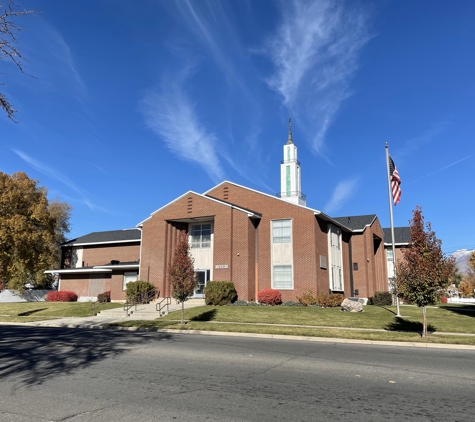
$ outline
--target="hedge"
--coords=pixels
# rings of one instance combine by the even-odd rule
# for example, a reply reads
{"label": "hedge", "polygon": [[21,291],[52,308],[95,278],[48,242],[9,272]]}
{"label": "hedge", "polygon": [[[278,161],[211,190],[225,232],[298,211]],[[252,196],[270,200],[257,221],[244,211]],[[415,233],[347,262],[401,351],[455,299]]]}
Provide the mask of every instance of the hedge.
{"label": "hedge", "polygon": [[69,291],[50,291],[46,296],[45,300],[48,302],[74,302],[78,300],[78,297],[76,293]]}
{"label": "hedge", "polygon": [[220,306],[227,305],[231,303],[236,301],[238,297],[235,287],[233,283],[228,281],[209,281],[206,285],[204,291],[205,297],[205,301],[206,305]]}

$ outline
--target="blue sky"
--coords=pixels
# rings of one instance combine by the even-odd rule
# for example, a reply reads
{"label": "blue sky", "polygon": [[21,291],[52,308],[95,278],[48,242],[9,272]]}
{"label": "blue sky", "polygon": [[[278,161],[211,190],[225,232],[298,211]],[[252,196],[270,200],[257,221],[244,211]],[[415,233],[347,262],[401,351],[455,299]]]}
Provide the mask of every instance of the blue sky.
{"label": "blue sky", "polygon": [[51,200],[57,197],[73,205],[71,238],[96,231],[134,227],[154,211],[189,190],[202,193],[225,179],[272,195],[280,191],[280,162],[287,137],[288,116],[292,116],[294,141],[297,146],[302,170],[302,190],[307,196],[307,205],[333,216],[376,214],[385,228],[389,223],[385,154],[386,141],[402,180],[402,200],[394,209],[395,226],[406,225],[416,206],[421,204],[426,221],[430,221],[446,252],[475,247],[473,171],[475,123],[474,113],[475,87],[475,1],[303,1],[299,0],[169,1],[29,1],[20,1],[22,7],[42,12],[21,18],[18,48],[28,60],[23,67],[34,78],[21,74],[10,62],[0,61],[0,89],[18,110],[15,124],[0,113],[0,171],[10,174],[22,170],[48,189]]}

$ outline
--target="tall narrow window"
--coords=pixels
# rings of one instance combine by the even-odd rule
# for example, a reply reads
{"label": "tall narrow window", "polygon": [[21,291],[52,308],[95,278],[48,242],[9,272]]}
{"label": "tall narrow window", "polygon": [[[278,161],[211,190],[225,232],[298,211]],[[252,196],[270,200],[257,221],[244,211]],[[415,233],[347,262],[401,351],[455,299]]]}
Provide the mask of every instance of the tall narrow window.
{"label": "tall narrow window", "polygon": [[293,285],[292,280],[292,265],[273,265],[273,289],[292,289]]}
{"label": "tall narrow window", "polygon": [[289,196],[291,195],[291,181],[290,166],[286,166],[286,195]]}
{"label": "tall narrow window", "polygon": [[212,232],[211,222],[206,224],[201,224],[191,226],[191,248],[209,248],[211,245],[211,230]]}
{"label": "tall narrow window", "polygon": [[291,224],[291,220],[290,219],[286,220],[276,220],[272,221],[272,243],[291,243],[291,233],[292,229]]}

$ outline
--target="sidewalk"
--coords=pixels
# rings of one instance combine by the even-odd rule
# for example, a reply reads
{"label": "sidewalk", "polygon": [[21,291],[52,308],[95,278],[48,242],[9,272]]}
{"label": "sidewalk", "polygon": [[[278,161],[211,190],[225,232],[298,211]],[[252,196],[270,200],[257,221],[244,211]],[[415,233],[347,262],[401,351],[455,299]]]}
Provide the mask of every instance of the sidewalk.
{"label": "sidewalk", "polygon": [[[98,315],[89,317],[66,317],[54,319],[23,323],[22,325],[46,327],[84,328],[99,328],[106,324],[117,322],[121,322],[133,320],[153,320],[159,318],[159,314],[156,309],[156,301],[149,304],[133,306],[130,310],[131,314],[127,317],[127,312],[122,308],[110,309],[101,311]],[[204,299],[192,299],[185,302],[185,309],[201,306],[205,305]],[[172,302],[168,307],[168,312],[180,310],[182,305],[177,303],[173,299]]]}

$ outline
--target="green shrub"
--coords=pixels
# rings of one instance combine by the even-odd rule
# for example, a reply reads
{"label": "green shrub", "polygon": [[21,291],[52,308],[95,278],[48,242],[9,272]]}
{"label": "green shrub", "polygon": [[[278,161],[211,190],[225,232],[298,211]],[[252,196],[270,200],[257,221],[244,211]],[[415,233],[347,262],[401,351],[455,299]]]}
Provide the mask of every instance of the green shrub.
{"label": "green shrub", "polygon": [[304,306],[311,306],[316,304],[317,303],[317,299],[311,290],[310,290],[303,292],[302,296],[298,297],[297,298],[298,302],[302,304]]}
{"label": "green shrub", "polygon": [[287,301],[282,303],[282,306],[293,307],[302,307],[306,306],[301,302],[299,301]]}
{"label": "green shrub", "polygon": [[126,299],[128,303],[141,304],[146,304],[153,300],[156,293],[156,289],[154,285],[146,281],[136,280],[138,281],[127,283],[126,292]]}
{"label": "green shrub", "polygon": [[228,305],[228,304],[236,301],[238,296],[234,285],[232,282],[224,281],[209,281],[206,285],[204,290],[205,296],[205,301],[206,305],[219,306]]}
{"label": "green shrub", "polygon": [[392,294],[389,292],[375,292],[374,296],[368,299],[368,305],[385,306],[392,305]]}

